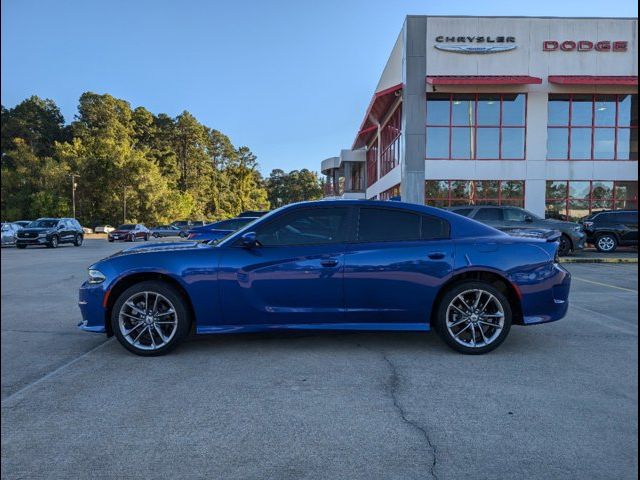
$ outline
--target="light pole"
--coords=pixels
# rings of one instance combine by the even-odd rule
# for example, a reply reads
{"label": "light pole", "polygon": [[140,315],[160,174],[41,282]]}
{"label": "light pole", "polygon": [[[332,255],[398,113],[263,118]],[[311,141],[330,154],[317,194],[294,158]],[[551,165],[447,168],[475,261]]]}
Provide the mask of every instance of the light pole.
{"label": "light pole", "polygon": [[127,223],[126,222],[126,191],[127,187],[125,184],[123,187],[123,224]]}
{"label": "light pole", "polygon": [[74,174],[69,174],[70,178],[71,176],[72,190],[72,209],[73,217],[75,220],[76,216],[76,210],[75,193],[77,185],[75,179],[80,177],[80,175],[78,174]]}

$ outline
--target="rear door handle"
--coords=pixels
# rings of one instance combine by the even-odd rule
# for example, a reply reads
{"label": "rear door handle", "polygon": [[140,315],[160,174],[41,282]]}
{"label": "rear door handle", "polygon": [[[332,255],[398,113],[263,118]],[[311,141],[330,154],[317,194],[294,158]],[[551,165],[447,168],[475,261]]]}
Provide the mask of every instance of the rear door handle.
{"label": "rear door handle", "polygon": [[321,265],[324,267],[334,267],[338,265],[338,260],[332,259],[325,259],[321,261]]}
{"label": "rear door handle", "polygon": [[431,259],[437,260],[438,259],[442,259],[445,257],[445,253],[441,252],[433,252],[428,254],[428,257]]}

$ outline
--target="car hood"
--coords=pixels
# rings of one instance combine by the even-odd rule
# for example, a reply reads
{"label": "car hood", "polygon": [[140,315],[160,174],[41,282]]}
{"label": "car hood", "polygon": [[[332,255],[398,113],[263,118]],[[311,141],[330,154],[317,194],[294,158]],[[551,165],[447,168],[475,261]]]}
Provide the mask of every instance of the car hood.
{"label": "car hood", "polygon": [[168,253],[189,250],[194,250],[200,248],[210,248],[212,247],[195,242],[164,242],[160,244],[151,243],[153,244],[145,244],[128,248],[114,254],[107,258],[112,258],[125,255],[153,253],[158,252]]}
{"label": "car hood", "polygon": [[114,230],[110,233],[115,234],[126,234],[131,233],[134,231],[132,230]]}

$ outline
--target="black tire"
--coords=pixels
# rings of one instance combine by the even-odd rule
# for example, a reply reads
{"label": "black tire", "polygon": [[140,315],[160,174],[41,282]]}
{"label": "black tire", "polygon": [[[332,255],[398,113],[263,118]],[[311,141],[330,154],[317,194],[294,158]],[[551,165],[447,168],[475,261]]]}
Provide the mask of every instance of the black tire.
{"label": "black tire", "polygon": [[158,237],[159,239],[159,234],[157,233],[153,233],[152,236],[157,239]]}
{"label": "black tire", "polygon": [[54,235],[49,242],[48,244],[47,242],[47,247],[52,248],[57,248],[59,244],[58,236]]}
{"label": "black tire", "polygon": [[572,249],[572,244],[571,240],[567,235],[563,234],[562,234],[559,241],[558,254],[560,256],[567,256],[571,253]]}
{"label": "black tire", "polygon": [[83,244],[83,236],[78,234],[74,239],[74,243],[73,241],[74,246],[79,247]]}
{"label": "black tire", "polygon": [[610,253],[615,252],[618,246],[618,241],[615,235],[607,233],[597,235],[595,242],[595,246],[598,251],[604,253]]}
{"label": "black tire", "polygon": [[[464,354],[482,354],[490,352],[499,346],[507,338],[512,322],[512,309],[506,296],[491,284],[479,281],[468,281],[453,285],[444,295],[437,307],[434,325],[435,329],[441,338],[453,349]],[[451,302],[459,295],[470,290],[481,290],[490,294],[499,302],[504,314],[502,329],[499,333],[488,345],[473,347],[463,345],[456,340],[453,333],[448,329],[446,324],[447,318],[447,311]],[[499,332],[496,328],[494,331]]]}
{"label": "black tire", "polygon": [[112,239],[108,239],[108,242],[112,243],[115,241]]}
{"label": "black tire", "polygon": [[187,234],[184,232],[180,232],[179,235],[182,238],[186,238]]}
{"label": "black tire", "polygon": [[147,234],[145,234],[144,239],[144,241],[148,241],[149,239],[149,235]]}
{"label": "black tire", "polygon": [[24,249],[28,246],[26,245],[22,245],[18,244],[15,246],[19,249]]}
{"label": "black tire", "polygon": [[129,239],[130,242],[136,242],[137,240],[137,238],[135,234],[134,234],[130,236]]}
{"label": "black tire", "polygon": [[[184,298],[177,290],[165,282],[151,280],[153,281],[144,281],[133,285],[120,294],[112,308],[110,321],[111,321],[112,330],[118,340],[126,349],[135,354],[142,356],[158,356],[166,354],[178,346],[178,345],[189,333],[192,320]],[[156,292],[167,298],[173,305],[176,313],[177,325],[175,333],[171,339],[166,345],[154,350],[146,350],[138,348],[127,341],[120,329],[119,320],[119,313],[124,303],[133,295],[141,292]]]}

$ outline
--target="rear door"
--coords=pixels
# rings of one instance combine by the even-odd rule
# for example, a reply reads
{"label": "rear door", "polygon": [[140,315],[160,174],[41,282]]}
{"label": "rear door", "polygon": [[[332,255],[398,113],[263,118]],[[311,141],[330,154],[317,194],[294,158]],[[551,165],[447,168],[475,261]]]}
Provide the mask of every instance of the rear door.
{"label": "rear door", "polygon": [[631,212],[619,212],[614,215],[614,218],[621,224],[621,230],[620,234],[622,242],[628,244],[638,244],[638,215]]}
{"label": "rear door", "polygon": [[344,286],[347,314],[346,318],[349,323],[391,324],[408,323],[428,323],[431,306],[440,286],[452,270],[454,251],[453,243],[449,238],[449,226],[447,222],[438,218],[393,208],[375,207],[359,207],[354,241],[348,245],[345,257]]}

